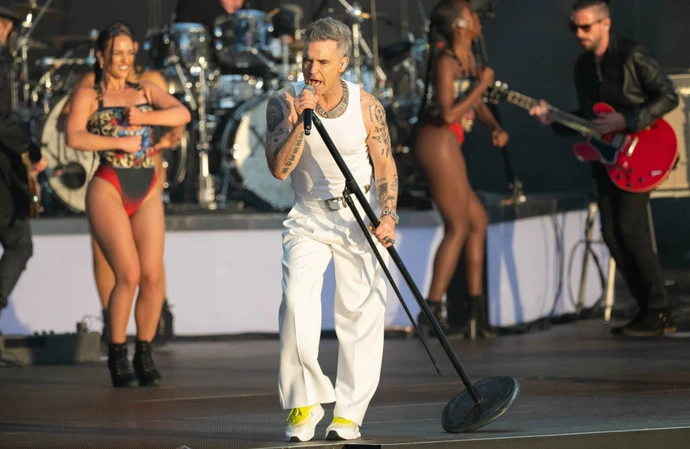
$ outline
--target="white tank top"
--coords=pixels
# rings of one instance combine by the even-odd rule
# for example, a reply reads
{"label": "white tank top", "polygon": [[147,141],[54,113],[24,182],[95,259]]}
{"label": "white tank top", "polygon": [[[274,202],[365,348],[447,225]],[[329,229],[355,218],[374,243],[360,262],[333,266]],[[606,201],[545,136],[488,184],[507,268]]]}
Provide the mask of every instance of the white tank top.
{"label": "white tank top", "polygon": [[[311,134],[307,136],[303,152],[300,160],[290,177],[295,196],[307,200],[323,200],[341,196],[345,187],[344,177],[315,126],[312,126]],[[318,116],[360,188],[371,184],[373,171],[370,162],[366,141],[367,135],[361,110],[360,96],[360,86],[346,81],[349,92],[349,102],[345,111],[339,118],[330,119]],[[306,83],[292,83],[297,96],[301,94]]]}

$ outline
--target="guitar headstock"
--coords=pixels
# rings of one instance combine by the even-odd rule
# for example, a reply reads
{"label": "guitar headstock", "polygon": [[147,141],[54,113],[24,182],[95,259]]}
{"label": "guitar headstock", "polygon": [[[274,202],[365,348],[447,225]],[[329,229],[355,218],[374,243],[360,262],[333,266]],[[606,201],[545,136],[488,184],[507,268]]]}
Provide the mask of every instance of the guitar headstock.
{"label": "guitar headstock", "polygon": [[499,80],[496,80],[493,86],[488,89],[487,90],[484,96],[485,101],[494,104],[498,104],[502,100],[506,98],[509,92],[509,86],[505,83]]}

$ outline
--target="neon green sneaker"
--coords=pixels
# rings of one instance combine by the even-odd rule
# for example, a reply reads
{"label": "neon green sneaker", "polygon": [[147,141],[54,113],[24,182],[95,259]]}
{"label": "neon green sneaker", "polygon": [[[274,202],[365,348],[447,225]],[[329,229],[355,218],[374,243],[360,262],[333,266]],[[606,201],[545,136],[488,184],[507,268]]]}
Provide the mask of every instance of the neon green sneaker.
{"label": "neon green sneaker", "polygon": [[335,417],[326,430],[326,440],[351,440],[361,437],[360,426],[352,421],[341,417]]}
{"label": "neon green sneaker", "polygon": [[314,436],[316,427],[324,416],[325,412],[320,404],[316,404],[311,406],[296,408],[292,409],[287,419],[288,423],[286,430],[286,442],[303,442],[311,440]]}

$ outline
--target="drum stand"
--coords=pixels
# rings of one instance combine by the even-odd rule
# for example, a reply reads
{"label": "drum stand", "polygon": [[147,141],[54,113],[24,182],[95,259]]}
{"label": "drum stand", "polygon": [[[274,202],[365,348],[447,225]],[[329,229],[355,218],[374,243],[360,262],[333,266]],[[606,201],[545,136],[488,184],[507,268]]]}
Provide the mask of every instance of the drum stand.
{"label": "drum stand", "polygon": [[[375,47],[373,52],[362,35],[361,28],[364,18],[361,8],[356,1],[352,6],[345,0],[338,0],[345,9],[347,14],[354,19],[352,23],[353,47],[353,66],[355,74],[355,82],[361,86],[363,85],[362,72],[361,73],[362,60],[361,51],[363,51],[368,60],[373,60],[375,73],[374,76],[377,81],[374,87],[376,92],[371,92],[378,96],[379,86],[384,84],[387,80],[387,76],[379,64],[378,57],[378,34],[374,36]],[[371,0],[372,15],[368,17],[375,21],[376,19],[376,13],[375,0]],[[377,28],[374,23],[373,28],[376,34]]]}
{"label": "drum stand", "polygon": [[209,160],[209,148],[210,148],[207,130],[207,123],[206,108],[208,92],[208,86],[206,80],[206,71],[208,68],[207,62],[204,57],[198,60],[199,66],[199,85],[197,101],[198,125],[199,137],[197,141],[197,149],[199,152],[199,178],[198,199],[200,206],[208,210],[216,210],[217,208],[214,180],[210,173]]}
{"label": "drum stand", "polygon": [[[31,93],[30,98],[32,104],[39,104],[44,114],[48,114],[53,104],[54,94],[55,96],[53,81],[53,77],[58,69],[65,66],[92,66],[95,61],[95,56],[90,55],[85,58],[70,58],[73,51],[69,50],[62,58],[45,57],[40,60],[39,63],[44,72],[38,81],[36,86]],[[41,88],[43,91],[41,96]]]}
{"label": "drum stand", "polygon": [[210,150],[206,107],[208,94],[208,85],[206,79],[208,67],[208,61],[202,57],[196,61],[195,67],[199,69],[199,83],[196,95],[189,86],[189,82],[178,56],[174,54],[166,58],[166,64],[175,68],[175,72],[183,87],[185,94],[185,100],[189,105],[191,110],[196,113],[198,132],[198,137],[196,141],[196,150],[198,151],[199,165],[197,199],[199,205],[203,208],[209,210],[216,210],[218,206],[216,200],[216,196],[214,179],[210,172],[209,155]]}
{"label": "drum stand", "polygon": [[[435,318],[402,261],[394,246],[387,248],[392,259],[402,275],[426,318],[432,326],[439,341],[465,386],[466,390],[455,396],[444,408],[441,422],[443,429],[450,433],[459,433],[478,429],[492,422],[503,415],[512,405],[519,394],[519,384],[514,378],[505,376],[488,378],[472,384],[452,348],[439,323]],[[367,239],[380,265],[412,323],[416,327],[403,298],[374,241],[352,199],[351,194],[355,195],[373,226],[378,227],[380,222],[334,144],[318,116],[314,114],[313,123],[345,178],[345,188],[343,196]]]}
{"label": "drum stand", "polygon": [[22,31],[19,37],[17,49],[14,54],[15,62],[20,64],[22,101],[25,106],[29,104],[30,96],[29,71],[28,66],[28,51],[31,40],[31,35],[47,10],[50,5],[54,0],[47,0],[44,6],[37,6],[40,10],[34,21],[32,13],[28,14],[26,19],[22,24]]}

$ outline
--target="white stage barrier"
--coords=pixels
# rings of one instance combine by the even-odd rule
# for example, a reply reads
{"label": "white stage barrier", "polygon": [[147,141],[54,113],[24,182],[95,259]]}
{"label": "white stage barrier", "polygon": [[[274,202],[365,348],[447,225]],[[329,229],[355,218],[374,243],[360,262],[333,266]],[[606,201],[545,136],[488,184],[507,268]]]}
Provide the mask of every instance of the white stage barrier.
{"label": "white stage barrier", "polygon": [[[275,333],[278,329],[278,309],[281,298],[281,239],[280,218],[268,226],[263,218],[254,230],[250,218],[244,218],[242,229],[177,230],[200,218],[168,217],[180,221],[167,232],[165,259],[169,302],[173,308],[175,334],[179,336],[233,334],[260,332]],[[487,241],[487,274],[491,322],[496,325],[512,325],[548,316],[556,300],[556,315],[575,310],[566,292],[567,261],[577,242],[583,238],[587,210],[577,210],[553,215],[562,230],[566,264],[563,268],[563,288],[555,298],[560,277],[556,236],[551,215],[491,224]],[[51,331],[58,333],[75,331],[77,322],[85,318],[92,329],[100,330],[100,321],[88,317],[100,317],[101,312],[92,272],[90,241],[82,219],[72,219],[71,226],[78,220],[79,232],[49,232],[50,219],[35,223],[34,254],[0,319],[0,328],[7,335]],[[421,291],[425,295],[430,282],[432,258],[442,236],[439,220],[433,212],[403,213],[396,246]],[[323,291],[323,330],[333,329],[333,270],[329,267]],[[409,322],[393,291],[389,288],[386,327],[408,326]],[[587,288],[587,305],[594,304],[601,292],[598,277],[592,269]],[[391,269],[415,318],[419,309],[393,264]],[[578,289],[583,246],[579,246],[571,281]],[[133,316],[127,333],[134,334]],[[215,216],[214,228],[224,219]],[[64,228],[64,219],[54,227]],[[601,257],[605,267],[607,258]]]}

